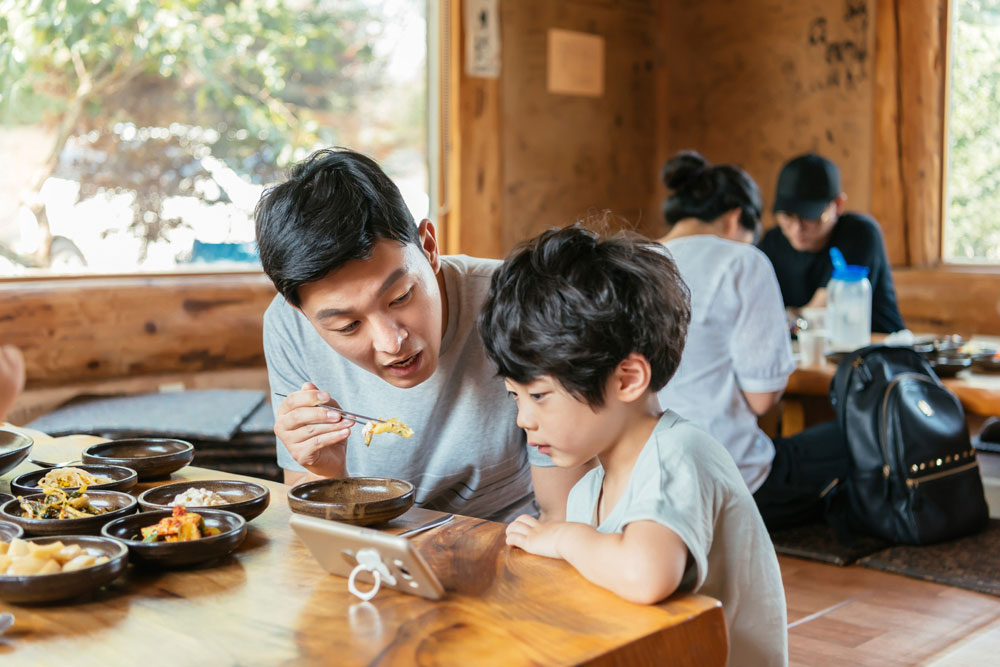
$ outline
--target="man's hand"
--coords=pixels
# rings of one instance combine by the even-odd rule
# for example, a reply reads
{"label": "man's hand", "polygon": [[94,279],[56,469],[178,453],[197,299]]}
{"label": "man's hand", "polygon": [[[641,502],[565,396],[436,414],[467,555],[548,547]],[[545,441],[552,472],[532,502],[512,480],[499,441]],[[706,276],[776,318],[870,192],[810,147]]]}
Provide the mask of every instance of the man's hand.
{"label": "man's hand", "polygon": [[530,553],[551,558],[563,558],[558,550],[558,543],[559,535],[566,523],[562,522],[542,522],[529,515],[520,515],[506,528],[506,541],[508,545],[518,547]]}
{"label": "man's hand", "polygon": [[5,420],[8,412],[24,387],[26,378],[25,366],[22,354],[18,348],[12,345],[5,345],[0,348],[0,421]]}
{"label": "man's hand", "polygon": [[277,409],[274,431],[294,459],[312,473],[324,477],[342,477],[346,475],[346,442],[353,422],[342,418],[341,414],[324,406],[340,407],[327,392],[321,391],[311,383],[305,383],[299,391],[289,394]]}

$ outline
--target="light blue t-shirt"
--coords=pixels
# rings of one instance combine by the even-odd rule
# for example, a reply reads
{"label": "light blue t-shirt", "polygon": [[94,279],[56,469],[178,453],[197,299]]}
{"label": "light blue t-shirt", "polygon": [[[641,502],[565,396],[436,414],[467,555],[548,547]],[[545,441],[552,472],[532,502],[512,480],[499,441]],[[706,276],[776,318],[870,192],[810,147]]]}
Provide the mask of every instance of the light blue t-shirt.
{"label": "light blue t-shirt", "polygon": [[[413,429],[414,435],[408,440],[392,434],[377,435],[366,448],[360,427],[353,427],[347,443],[347,471],[350,476],[383,476],[406,480],[416,485],[416,505],[436,510],[507,522],[522,513],[537,514],[531,484],[531,465],[552,466],[550,458],[527,448],[524,432],[516,425],[516,406],[485,353],[476,326],[476,318],[487,295],[490,279],[500,261],[460,256],[444,256],[441,267],[448,301],[448,316],[438,366],[431,377],[415,387],[403,389],[391,385],[339,355],[318,334],[307,318],[277,295],[264,315],[264,345],[274,408],[283,400],[273,393],[290,394],[308,380],[331,395],[344,409],[378,418],[396,417]],[[278,465],[287,470],[304,471],[278,439]]]}
{"label": "light blue t-shirt", "polygon": [[586,523],[605,533],[620,533],[633,521],[654,521],[674,531],[687,547],[690,557],[678,590],[706,594],[722,602],[729,632],[730,666],[787,665],[786,609],[782,581],[775,550],[749,490],[726,449],[698,427],[669,410],[664,413],[636,461],[625,493],[603,522],[597,525],[597,509],[604,477],[603,467],[590,470],[572,489],[568,498],[567,521]]}

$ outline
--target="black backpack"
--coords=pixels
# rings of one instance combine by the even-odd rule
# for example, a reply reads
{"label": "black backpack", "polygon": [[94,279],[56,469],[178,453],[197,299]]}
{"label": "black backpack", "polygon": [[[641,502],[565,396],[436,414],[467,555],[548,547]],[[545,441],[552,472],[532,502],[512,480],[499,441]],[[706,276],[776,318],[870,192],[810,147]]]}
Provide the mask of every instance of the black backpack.
{"label": "black backpack", "polygon": [[955,395],[945,388],[924,358],[910,348],[870,346],[848,354],[840,363],[830,386],[831,398],[850,453],[852,465],[848,478],[837,493],[844,492],[851,525],[859,525],[865,532],[899,543],[924,544],[938,542],[977,532],[988,523],[988,511],[975,452],[971,444],[963,408]]}

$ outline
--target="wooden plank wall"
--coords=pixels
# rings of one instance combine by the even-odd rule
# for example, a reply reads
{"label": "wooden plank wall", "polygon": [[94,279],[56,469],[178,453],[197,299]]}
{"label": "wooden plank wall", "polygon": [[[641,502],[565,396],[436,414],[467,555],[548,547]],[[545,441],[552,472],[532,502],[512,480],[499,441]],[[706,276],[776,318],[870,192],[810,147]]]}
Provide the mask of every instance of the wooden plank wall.
{"label": "wooden plank wall", "polygon": [[262,315],[276,292],[268,279],[261,275],[168,276],[26,281],[4,284],[0,293],[0,318],[3,342],[18,345],[26,358],[28,391],[8,418],[20,424],[78,394],[153,391],[165,384],[203,387],[266,387],[263,374]]}
{"label": "wooden plank wall", "polygon": [[696,149],[714,162],[740,163],[759,184],[766,205],[765,227],[775,224],[770,210],[778,172],[785,160],[808,151],[818,152],[839,164],[849,205],[865,211],[871,204],[872,62],[874,51],[874,3],[866,0],[744,0],[706,0],[696,3],[665,2],[664,22],[666,97],[662,115],[666,139],[659,156],[661,160],[680,149]]}
{"label": "wooden plank wall", "polygon": [[[660,3],[653,0],[617,2],[610,0],[538,0],[531,2],[502,2],[503,63],[500,84],[500,187],[501,251],[503,255],[516,243],[550,227],[563,226],[590,213],[607,209],[627,220],[635,228],[647,234],[661,234],[659,213],[646,209],[656,190],[657,107],[656,97],[659,32],[657,19]],[[546,90],[547,35],[550,27],[601,35],[605,40],[605,94],[599,98],[552,94]],[[481,224],[475,219],[465,224]]]}

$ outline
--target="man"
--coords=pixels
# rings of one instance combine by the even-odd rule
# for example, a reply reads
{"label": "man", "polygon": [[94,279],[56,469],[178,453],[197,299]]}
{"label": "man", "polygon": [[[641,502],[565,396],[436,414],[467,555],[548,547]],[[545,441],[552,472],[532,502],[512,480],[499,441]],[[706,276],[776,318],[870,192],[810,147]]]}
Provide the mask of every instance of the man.
{"label": "man", "polygon": [[843,212],[847,195],[841,191],[840,173],[836,165],[819,155],[807,154],[792,159],[780,171],[773,211],[779,225],[766,233],[759,246],[773,264],[787,309],[826,306],[826,286],[832,274],[832,263],[828,252],[831,247],[838,247],[849,264],[869,267],[868,278],[872,286],[872,309],[871,328],[873,332],[888,333],[900,330],[905,326],[898,310],[891,272],[879,226],[873,218],[863,214]]}
{"label": "man", "polygon": [[[440,256],[433,224],[426,219],[416,225],[395,185],[370,158],[346,149],[318,151],[293,169],[289,180],[265,192],[256,210],[257,240],[263,268],[279,292],[264,315],[264,346],[273,398],[279,462],[288,484],[329,477],[380,476],[405,479],[416,486],[416,505],[499,521],[540,509],[543,520],[563,518],[568,491],[584,471],[555,468],[548,457],[530,450],[516,422],[516,408],[485,354],[474,324],[498,261],[460,256]],[[378,418],[396,417],[415,431],[409,440],[390,434],[376,436],[367,447],[360,428],[327,405]]]}

